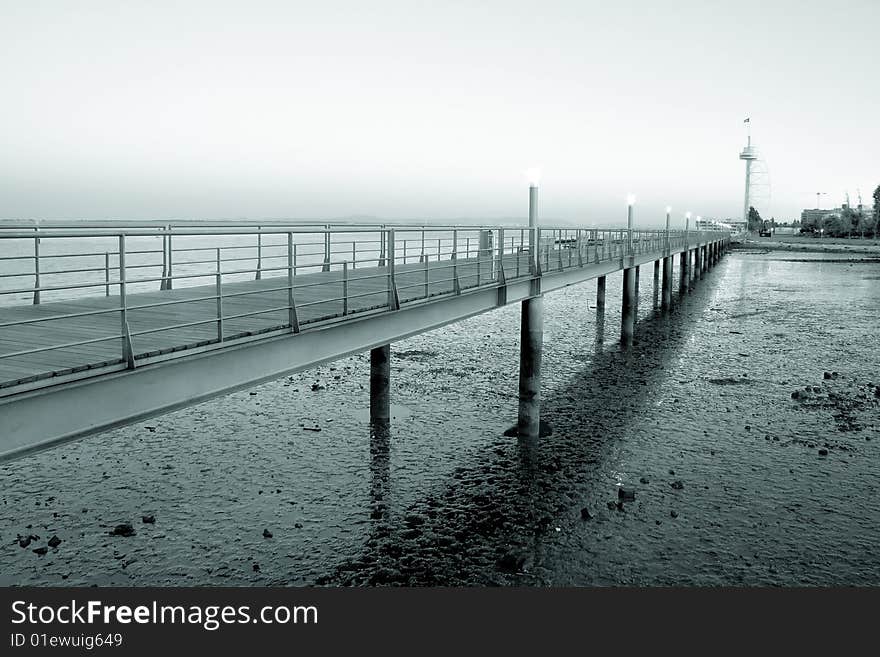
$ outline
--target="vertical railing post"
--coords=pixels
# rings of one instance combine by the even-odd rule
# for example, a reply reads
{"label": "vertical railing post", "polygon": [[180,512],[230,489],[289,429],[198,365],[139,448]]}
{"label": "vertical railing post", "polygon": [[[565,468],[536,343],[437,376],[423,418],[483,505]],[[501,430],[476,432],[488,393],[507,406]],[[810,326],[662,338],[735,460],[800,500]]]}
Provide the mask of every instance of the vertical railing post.
{"label": "vertical railing post", "polygon": [[129,369],[134,369],[134,359],[127,314],[126,265],[126,251],[125,234],[120,234],[118,239],[119,247],[119,266],[120,310],[120,319],[122,350],[122,358]]}
{"label": "vertical railing post", "polygon": [[330,226],[325,224],[324,241],[324,261],[322,271],[326,272],[330,271],[331,251],[331,241]]}
{"label": "vertical railing post", "polygon": [[105,297],[110,297],[110,287],[109,283],[110,277],[109,268],[110,256],[109,252],[105,252]]}
{"label": "vertical railing post", "polygon": [[387,247],[388,267],[388,303],[389,309],[393,311],[399,309],[399,299],[396,286],[395,271],[395,237],[393,228],[387,231],[387,237],[388,243]]}
{"label": "vertical railing post", "polygon": [[422,233],[422,242],[421,249],[422,247],[421,261],[423,265],[424,277],[424,297],[427,299],[429,296],[429,267],[428,260],[424,252],[424,238],[425,232],[423,228]]}
{"label": "vertical railing post", "polygon": [[165,290],[167,285],[168,267],[168,255],[167,234],[163,226],[162,243],[162,275],[160,283],[160,290]]}
{"label": "vertical railing post", "polygon": [[222,283],[221,260],[221,250],[218,246],[216,250],[216,287],[215,291],[216,295],[217,333],[217,338],[218,342],[223,342],[223,320],[222,297]]}
{"label": "vertical railing post", "polygon": [[346,316],[348,313],[348,262],[344,260],[343,265],[343,316]]}
{"label": "vertical railing post", "polygon": [[352,245],[352,269],[356,269],[357,256],[356,255],[356,238],[353,238]]}
{"label": "vertical railing post", "polygon": [[168,234],[168,250],[167,273],[167,280],[166,289],[169,290],[173,289],[173,244],[170,225],[167,226]]}
{"label": "vertical railing post", "polygon": [[[483,245],[482,233],[478,244],[476,268],[476,285],[479,287],[481,283],[481,265],[483,250],[482,251]],[[471,257],[470,256],[470,251],[468,251],[467,258]],[[468,250],[469,248],[470,237],[468,238]]]}
{"label": "vertical railing post", "polygon": [[40,276],[40,245],[39,228],[35,228],[34,247],[34,265],[35,279],[34,287],[33,304],[36,305],[40,304],[41,297],[40,292],[41,283]]}
{"label": "vertical railing post", "polygon": [[453,290],[455,294],[460,294],[461,288],[458,273],[457,243],[457,230],[454,228],[453,233],[452,260],[453,264]]}
{"label": "vertical railing post", "polygon": [[296,263],[296,246],[293,241],[293,233],[288,231],[287,238],[287,281],[288,303],[288,319],[292,333],[299,333],[299,326],[294,296],[294,283]]}
{"label": "vertical railing post", "polygon": [[506,277],[503,266],[505,237],[503,228],[498,228],[498,245],[497,274],[493,274],[493,278],[497,279],[500,283],[506,283]]}
{"label": "vertical railing post", "polygon": [[257,263],[255,276],[255,280],[261,280],[262,258],[262,237],[261,228],[259,225],[257,228]]}

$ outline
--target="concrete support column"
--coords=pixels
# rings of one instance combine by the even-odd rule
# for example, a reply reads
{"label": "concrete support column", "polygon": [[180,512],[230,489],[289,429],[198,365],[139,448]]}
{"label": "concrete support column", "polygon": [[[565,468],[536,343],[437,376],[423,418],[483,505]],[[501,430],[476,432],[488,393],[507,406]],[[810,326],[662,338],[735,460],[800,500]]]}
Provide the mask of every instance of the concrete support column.
{"label": "concrete support column", "polygon": [[519,391],[518,433],[519,439],[538,439],[540,431],[540,400],[541,362],[543,331],[543,299],[541,295],[522,301],[521,313]]}
{"label": "concrete support column", "polygon": [[705,254],[704,247],[698,247],[697,251],[699,255],[699,263],[698,270],[699,278],[703,279],[704,274],[705,270]]}
{"label": "concrete support column", "polygon": [[622,316],[621,325],[621,345],[628,346],[632,344],[635,322],[635,275],[634,268],[627,268],[623,270]]}
{"label": "concrete support column", "polygon": [[655,288],[659,287],[660,273],[660,260],[655,260],[653,268],[653,283]]}
{"label": "concrete support column", "polygon": [[388,422],[390,418],[390,344],[387,344],[370,350],[370,416],[371,422]]}
{"label": "concrete support column", "polygon": [[672,293],[672,284],[673,266],[672,257],[671,256],[663,258],[663,273],[662,296],[661,304],[663,309],[667,310],[671,307]]}
{"label": "concrete support column", "polygon": [[684,251],[679,255],[680,279],[680,294],[683,294],[687,292],[689,286],[688,275],[688,251]]}
{"label": "concrete support column", "polygon": [[633,299],[634,307],[634,312],[637,318],[638,310],[639,295],[640,273],[640,266],[635,266],[634,291],[634,295]]}
{"label": "concrete support column", "polygon": [[604,314],[605,310],[606,275],[597,277],[597,313]]}

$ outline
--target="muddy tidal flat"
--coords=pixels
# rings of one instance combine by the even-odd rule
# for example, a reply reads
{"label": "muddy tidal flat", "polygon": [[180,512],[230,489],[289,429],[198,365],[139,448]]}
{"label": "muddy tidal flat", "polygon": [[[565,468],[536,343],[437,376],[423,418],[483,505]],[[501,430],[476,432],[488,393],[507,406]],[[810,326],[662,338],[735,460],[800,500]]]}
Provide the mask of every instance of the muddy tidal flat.
{"label": "muddy tidal flat", "polygon": [[880,339],[880,260],[860,254],[813,253],[793,259],[791,252],[764,248],[732,252],[686,295],[676,289],[672,313],[660,313],[650,266],[642,269],[635,346],[624,352],[618,347],[620,275],[608,278],[608,312],[597,318],[594,281],[545,296],[543,415],[554,431],[531,448],[503,435],[516,418],[519,306],[511,306],[392,345],[393,422],[387,430],[371,429],[368,422],[369,356],[364,354],[0,466],[0,585],[479,585],[775,585],[880,585]]}

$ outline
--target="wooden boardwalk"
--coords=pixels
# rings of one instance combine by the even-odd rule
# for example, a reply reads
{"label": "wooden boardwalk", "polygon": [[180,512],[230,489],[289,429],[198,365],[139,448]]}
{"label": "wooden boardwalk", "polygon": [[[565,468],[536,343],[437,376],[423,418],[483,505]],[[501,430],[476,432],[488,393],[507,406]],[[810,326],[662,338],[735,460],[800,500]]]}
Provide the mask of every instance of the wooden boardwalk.
{"label": "wooden boardwalk", "polygon": [[[120,301],[116,293],[34,305],[0,307],[0,324],[29,322],[0,328],[0,388],[9,390],[19,384],[123,364]],[[216,288],[214,284],[127,295],[127,317],[135,360],[220,343]],[[300,327],[388,309],[388,269],[384,267],[360,268],[348,270],[345,282],[342,270],[297,275],[294,279],[294,295]],[[281,275],[251,281],[222,283],[222,342],[231,342],[241,338],[284,329],[290,325],[286,271]],[[395,266],[395,278],[400,304],[454,293],[456,275],[461,290],[497,284],[499,267],[490,254],[480,258],[435,261]],[[503,264],[507,280],[528,274],[528,254],[504,256]],[[32,350],[37,352],[11,355]]]}

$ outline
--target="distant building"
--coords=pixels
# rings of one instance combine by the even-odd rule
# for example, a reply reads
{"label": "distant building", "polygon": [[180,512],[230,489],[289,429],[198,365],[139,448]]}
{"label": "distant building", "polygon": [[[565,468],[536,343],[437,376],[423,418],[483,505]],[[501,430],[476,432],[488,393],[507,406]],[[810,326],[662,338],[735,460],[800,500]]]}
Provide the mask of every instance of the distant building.
{"label": "distant building", "polygon": [[[840,217],[845,210],[849,209],[848,205],[844,203],[841,207],[830,209],[803,209],[801,215],[801,222],[804,228],[808,228],[811,226],[816,226],[821,227],[823,221],[826,217],[833,216]],[[856,212],[865,216],[871,217],[873,213],[873,208],[868,206],[864,206],[860,204],[855,209]]]}

